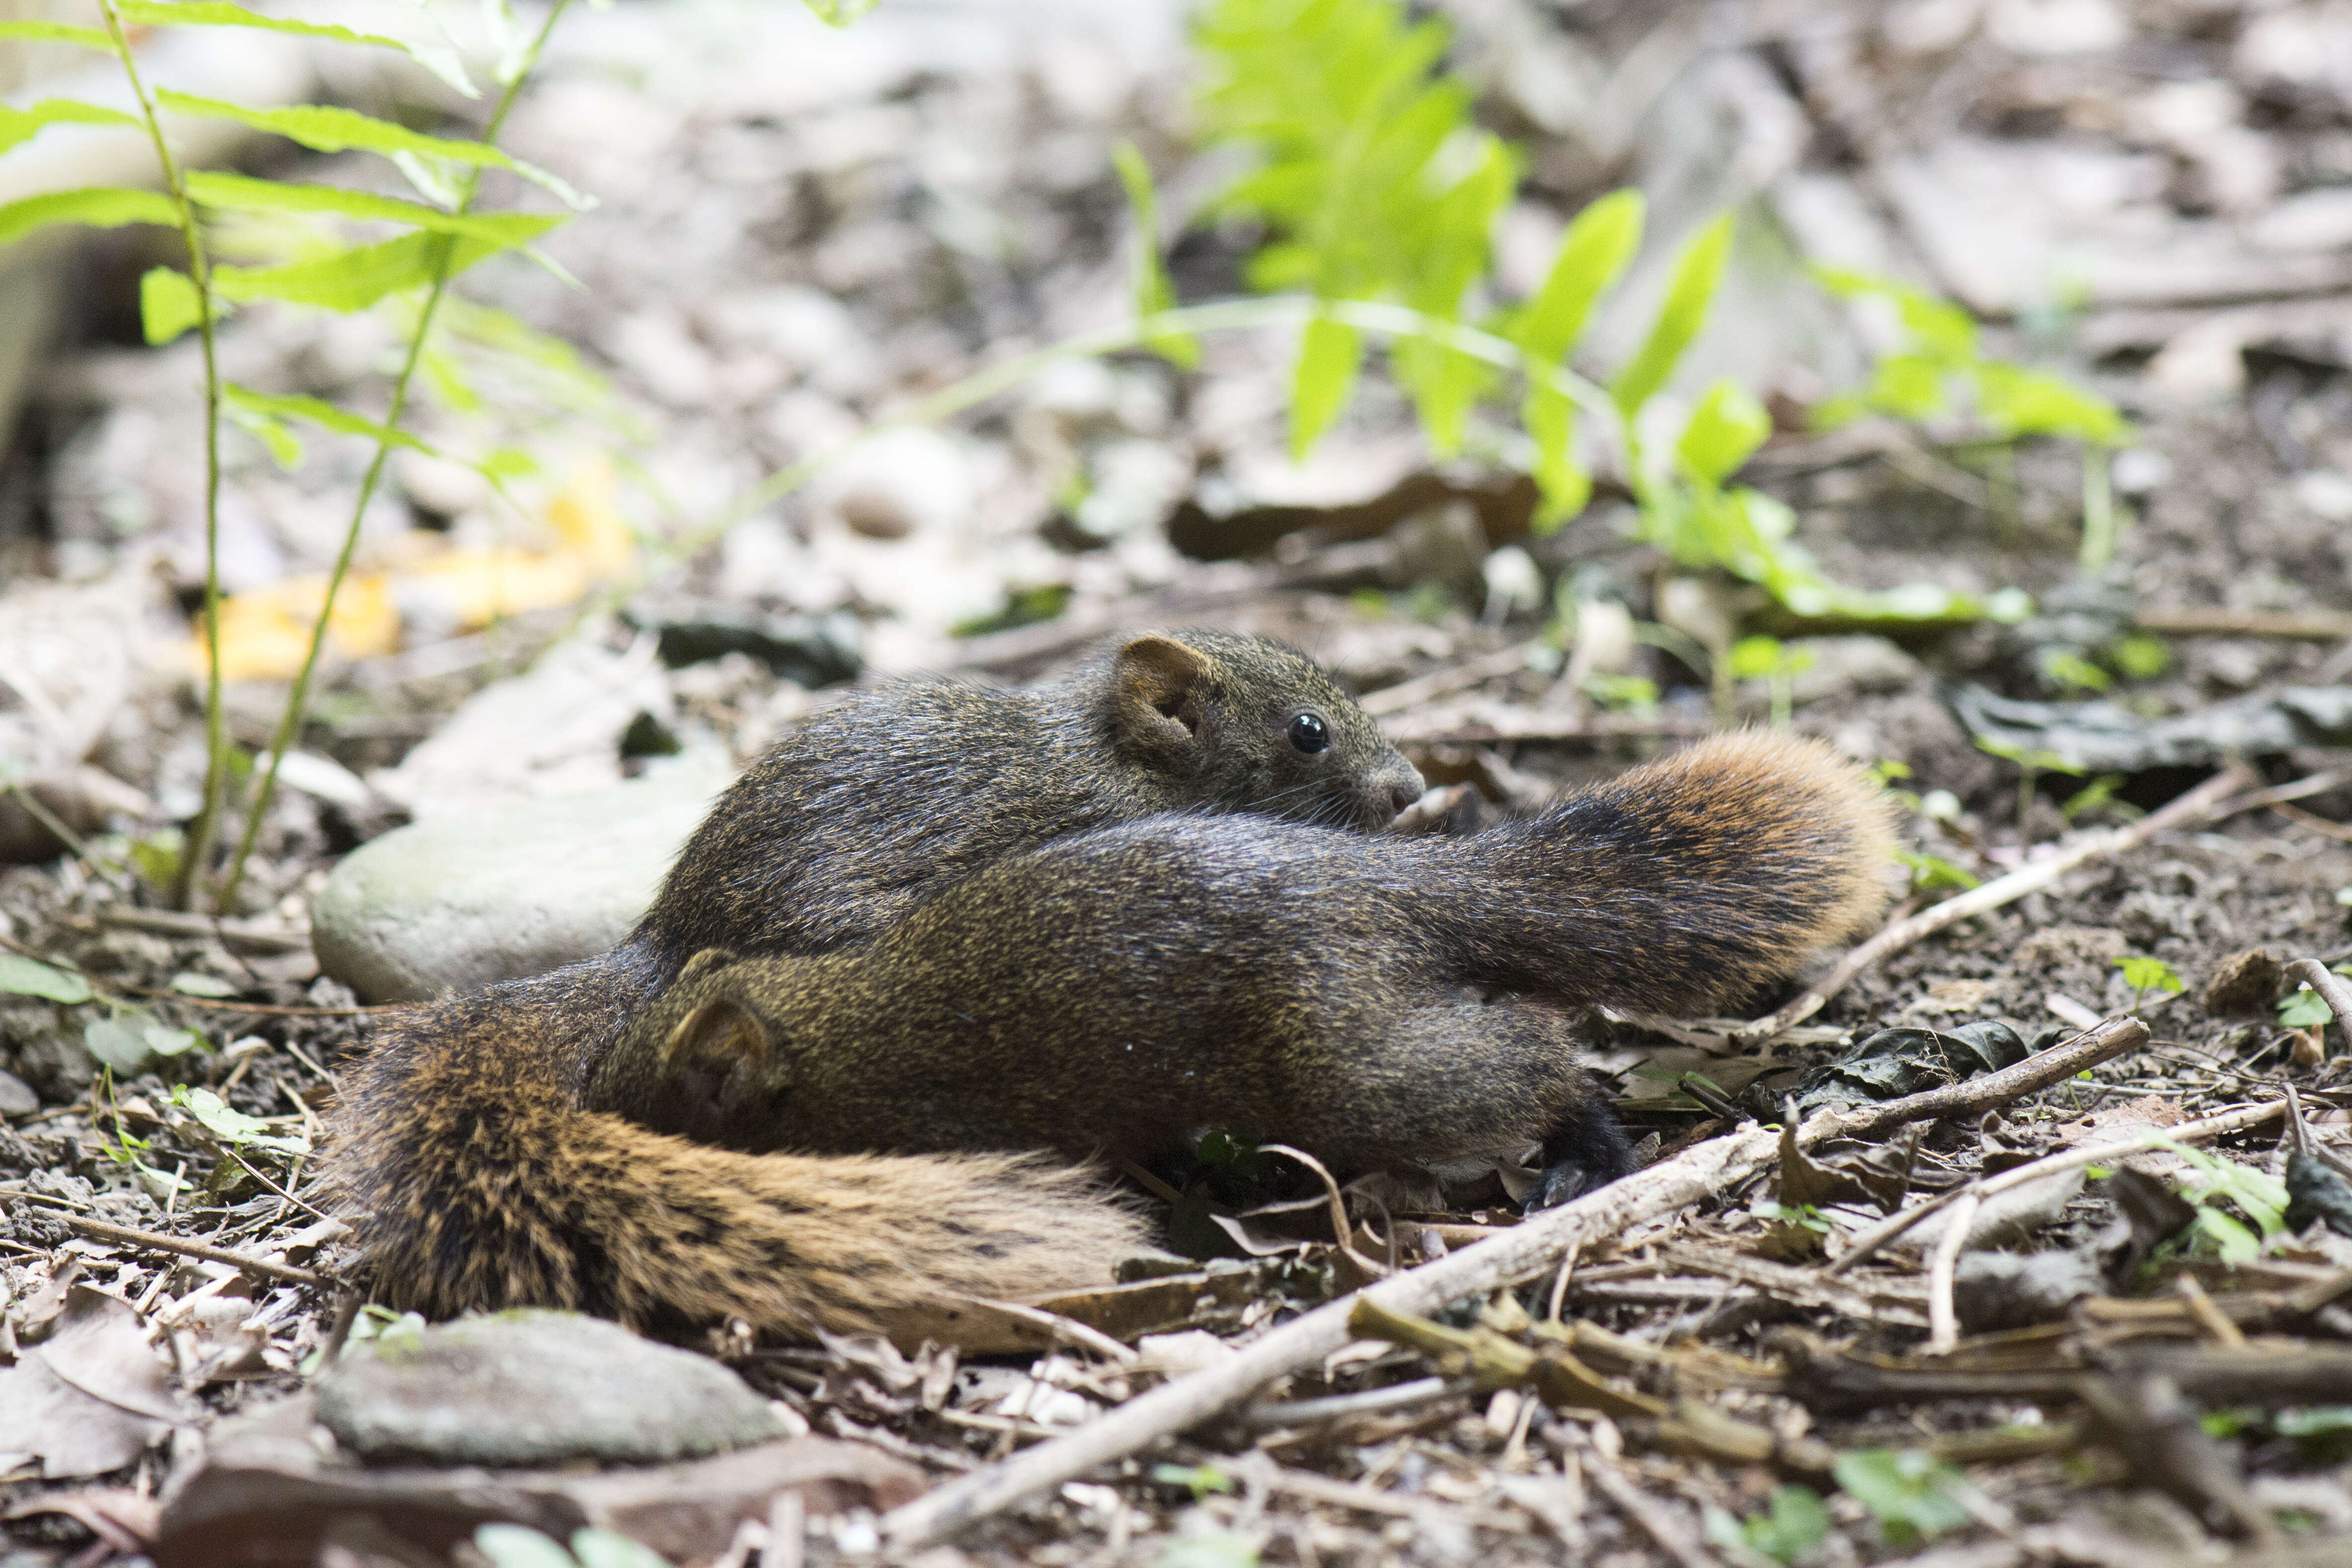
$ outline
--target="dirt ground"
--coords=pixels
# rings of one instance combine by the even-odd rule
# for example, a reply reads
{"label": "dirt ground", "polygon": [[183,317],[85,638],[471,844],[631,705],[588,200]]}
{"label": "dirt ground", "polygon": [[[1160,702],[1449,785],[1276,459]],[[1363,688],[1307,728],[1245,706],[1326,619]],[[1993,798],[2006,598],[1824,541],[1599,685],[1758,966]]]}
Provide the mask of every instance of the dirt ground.
{"label": "dirt ground", "polygon": [[[1649,641],[1621,672],[1651,681],[1654,706],[1562,705],[1549,595],[1674,625],[1676,578],[1765,626],[1737,584],[1679,572],[1626,534],[1621,489],[1548,537],[1500,465],[1422,456],[1403,401],[1381,384],[1312,462],[1281,458],[1284,344],[1272,335],[1215,342],[1187,373],[1142,355],[1064,367],[871,463],[758,510],[709,548],[674,546],[775,469],[980,365],[1126,310],[1126,216],[1107,147],[1136,141],[1181,211],[1213,184],[1185,142],[1186,56],[1174,17],[1053,6],[1023,23],[982,7],[884,10],[841,36],[633,4],[584,14],[516,117],[516,150],[557,168],[604,205],[551,240],[577,289],[517,262],[476,295],[579,349],[610,397],[561,376],[419,415],[426,433],[469,447],[535,442],[559,455],[527,490],[624,515],[653,541],[614,604],[573,597],[478,627],[410,606],[394,647],[331,660],[305,746],[362,791],[289,788],[230,920],[168,909],[132,847],[191,816],[202,779],[186,617],[202,578],[192,346],[137,347],[125,289],[152,257],[110,235],[87,252],[88,279],[16,429],[0,480],[0,754],[29,770],[92,766],[132,793],[99,807],[89,855],[13,851],[0,872],[0,951],[84,976],[97,1001],[0,995],[0,1367],[24,1368],[79,1286],[113,1300],[135,1458],[104,1469],[0,1468],[0,1568],[141,1560],[157,1552],[158,1501],[203,1462],[202,1433],[301,1387],[358,1263],[316,1204],[315,1154],[338,1071],[366,1047],[373,1015],[317,969],[310,901],[341,855],[406,820],[383,783],[467,697],[581,637],[617,658],[649,628],[758,624],[786,654],[655,665],[663,744],[624,755],[632,710],[563,762],[591,784],[647,767],[648,751],[741,762],[841,689],[790,661],[846,639],[856,679],[921,668],[1000,681],[1048,677],[1121,626],[1202,624],[1289,638],[1357,689],[1441,678],[1382,714],[1437,785],[1454,831],[1527,807],[1705,730],[1717,694],[1693,666]],[[1780,1446],[1743,1462],[1622,1408],[1552,1403],[1401,1344],[1366,1343],[1273,1387],[1238,1415],[1162,1441],[1021,1505],[918,1561],[1177,1564],[1480,1562],[1756,1564],[2263,1563],[2352,1559],[2352,1229],[2266,1226],[2178,1149],[2143,1151],[2016,1223],[2005,1256],[2073,1259],[2093,1284],[2035,1319],[2026,1289],[1988,1285],[1958,1351],[1925,1356],[1927,1260],[1894,1248],[1836,1275],[1825,1268],[1880,1214],[1863,1198],[1791,1194],[1789,1169],[1744,1180],[1443,1321],[1550,1343],[1528,1321],[1559,1317],[1613,1388],[1697,1398]],[[1855,362],[1864,334],[1759,263],[1718,308],[1704,355],[1758,371],[1783,425],[1747,478],[1787,502],[1835,580],[2022,590],[2040,597],[2023,624],[1900,632],[1804,626],[1788,720],[1890,770],[1927,905],[2159,809],[2232,761],[2215,711],[2352,682],[2352,281],[2158,282],[2063,307],[1974,297],[1993,350],[2063,367],[2133,421],[2113,462],[2120,543],[2096,582],[2078,572],[2080,455],[2058,442],[2009,449],[1965,431],[1811,433],[1797,416]],[[1528,184],[1507,231],[1637,180],[1659,192],[1660,230],[1729,195],[1798,255],[1822,248],[1792,214],[1836,181],[1864,198],[1894,263],[1951,293],[1980,278],[1940,248],[1903,171],[1960,187],[1951,159],[2074,157],[2128,192],[2059,208],[2070,242],[2125,253],[2253,230],[2288,203],[2352,191],[2352,16],[2340,4],[1708,7],[1685,47],[1646,7],[1486,3],[1444,6],[1483,86],[1482,116],[1530,149]],[[1592,1056],[1654,1160],[1780,1113],[1821,1068],[1896,1029],[1936,1032],[1887,1047],[1913,1065],[1844,1103],[1967,1076],[1951,1031],[2003,1019],[2022,1042],[2135,1012],[2150,1039],[2074,1080],[1983,1114],[1812,1152],[1853,1173],[1894,1172],[1895,1197],[1957,1187],[2062,1151],[2266,1103],[2292,1085],[2311,1137],[2344,1151],[2352,1089],[2344,1032],[2295,1011],[2275,961],[2352,959],[2352,733],[2309,724],[2244,761],[2259,773],[2221,813],[2079,868],[1866,968],[1765,1054],[1728,1047],[1719,1021],[1594,1020]],[[1163,1370],[877,1343],[761,1347],[694,1340],[782,1404],[791,1422],[909,1464],[934,1483],[1095,1419],[1158,1380],[1248,1342],[1361,1276],[1329,1241],[1227,1243],[1194,1300],[1137,1323]],[[363,451],[278,473],[256,442],[234,449],[228,585],[242,593],[314,574],[331,555]],[[2145,765],[2051,770],[1988,752],[1959,715],[1979,698],[2031,704],[2105,700],[2116,725],[2183,721],[2193,742]],[[380,392],[390,326],[253,310],[223,338],[237,378],[320,395]],[[414,563],[503,537],[462,476],[396,464],[362,566],[398,587]],[[1797,149],[1772,178],[1728,188],[1689,128],[1741,116],[1724,61],[1748,62],[1800,124]],[[1984,1380],[1959,1393],[1829,1400],[1806,1388],[1792,1335],[1881,1371],[1935,1363]],[[1595,129],[1546,97],[1538,65],[1605,79],[1641,48],[1675,68],[1626,110],[1637,131]],[[1408,1267],[1516,1220],[1498,1187],[1440,1213],[1368,1219]],[[870,1560],[881,1494],[808,1504],[805,1538],[761,1562]],[[2114,1369],[2115,1347],[2268,1353],[2243,1390],[2183,1359],[2172,1404]],[[1235,289],[1254,235],[1192,230],[1171,254],[1185,298]],[[2101,692],[2052,686],[2049,649],[2161,648]],[[2275,1120],[2199,1145],[2276,1184],[2293,1142]],[[266,745],[283,675],[237,682],[227,712],[241,744]],[[1490,546],[1523,551],[1546,587],[1538,604],[1498,605]],[[152,1232],[280,1266],[275,1277],[106,1235]],[[2229,112],[2182,127],[2169,89],[2219,84]],[[2095,47],[2051,45],[2062,12],[2121,19]],[[257,1121],[232,1140],[187,1107],[195,1089]],[[279,175],[384,179],[348,160],[306,158]],[[417,1548],[333,1546],[350,1563],[442,1561]],[[1740,721],[1773,717],[1763,679],[1727,693]],[[105,1072],[89,1028],[112,1020],[131,1065]],[[2166,978],[2136,985],[2120,960],[2161,960]]]}

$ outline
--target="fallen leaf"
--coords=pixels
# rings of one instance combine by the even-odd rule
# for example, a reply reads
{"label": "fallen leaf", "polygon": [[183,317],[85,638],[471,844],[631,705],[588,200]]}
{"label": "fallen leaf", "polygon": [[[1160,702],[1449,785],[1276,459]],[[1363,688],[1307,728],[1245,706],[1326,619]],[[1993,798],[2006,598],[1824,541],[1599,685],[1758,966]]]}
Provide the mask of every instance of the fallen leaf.
{"label": "fallen leaf", "polygon": [[146,1332],[134,1309],[119,1299],[79,1284],[72,1287],[55,1330],[41,1345],[25,1348],[17,1366],[0,1372],[0,1455],[21,1454],[38,1460],[46,1479],[104,1474],[130,1464],[187,1416],[168,1386],[163,1364],[146,1342]]}

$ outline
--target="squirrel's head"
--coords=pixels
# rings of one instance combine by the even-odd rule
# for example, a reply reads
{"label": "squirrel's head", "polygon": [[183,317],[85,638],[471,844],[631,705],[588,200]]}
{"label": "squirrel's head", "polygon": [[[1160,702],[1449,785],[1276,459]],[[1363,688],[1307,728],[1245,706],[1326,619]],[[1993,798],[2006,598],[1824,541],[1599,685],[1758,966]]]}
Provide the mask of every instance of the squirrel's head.
{"label": "squirrel's head", "polygon": [[1363,830],[1379,830],[1423,792],[1423,781],[1415,768],[1381,736],[1371,718],[1312,660],[1294,648],[1269,640],[1224,633],[1189,631],[1133,637],[1110,656],[1108,689],[1110,725],[1122,752],[1180,781],[1197,803]]}

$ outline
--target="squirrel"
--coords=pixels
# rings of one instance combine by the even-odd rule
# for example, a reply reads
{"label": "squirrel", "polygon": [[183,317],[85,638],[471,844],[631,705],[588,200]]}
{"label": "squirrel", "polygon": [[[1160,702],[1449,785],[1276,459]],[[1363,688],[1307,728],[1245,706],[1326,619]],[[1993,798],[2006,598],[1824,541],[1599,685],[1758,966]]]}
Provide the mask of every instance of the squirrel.
{"label": "squirrel", "polygon": [[393,1226],[375,1227],[393,1303],[442,1310],[531,1302],[587,1308],[654,1328],[733,1321],[780,1332],[872,1328],[901,1309],[962,1296],[1012,1297],[1100,1281],[1143,1246],[1140,1220],[1069,1158],[1108,1150],[1147,1157],[1208,1124],[1297,1143],[1349,1174],[1541,1146],[1538,1205],[1565,1200],[1630,1168],[1625,1139],[1573,1050],[1573,1008],[1594,1004],[1669,1012],[1716,1005],[1792,971],[1809,952],[1864,926],[1884,905],[1891,810],[1861,770],[1819,742],[1753,732],[1706,741],[1517,821],[1465,838],[1377,838],[1240,815],[1163,814],[1056,837],[961,878],[865,946],[783,956],[701,952],[581,1080],[562,1089],[508,1082],[489,1058],[422,1087],[441,1110],[431,1162],[412,1159]]}
{"label": "squirrel", "polygon": [[[735,1295],[758,1301],[761,1274],[793,1273],[888,1240],[902,1256],[866,1260],[866,1295],[835,1279],[834,1296],[885,1306],[921,1281],[948,1280],[994,1296],[1054,1282],[1064,1266],[1022,1271],[1066,1237],[1095,1253],[1134,1245],[1135,1225],[1097,1200],[1089,1178],[1022,1159],[826,1161],[803,1168],[672,1141],[583,1107],[582,1091],[622,1036],[700,951],[719,947],[750,955],[817,954],[869,941],[938,891],[992,863],[1058,837],[1171,811],[1263,813],[1336,828],[1377,830],[1423,792],[1421,776],[1321,668],[1296,649],[1257,637],[1192,630],[1128,637],[1060,684],[1012,691],[947,680],[900,681],[835,705],[781,742],[726,790],[678,854],[649,911],[624,942],[597,958],[397,1016],[344,1077],[327,1168],[389,1302],[445,1316],[477,1305],[603,1303],[625,1317],[651,1312],[664,1287],[614,1237],[644,1221],[670,1242],[725,1236],[755,1272]],[[777,1221],[817,1192],[828,1206],[780,1238]]]}

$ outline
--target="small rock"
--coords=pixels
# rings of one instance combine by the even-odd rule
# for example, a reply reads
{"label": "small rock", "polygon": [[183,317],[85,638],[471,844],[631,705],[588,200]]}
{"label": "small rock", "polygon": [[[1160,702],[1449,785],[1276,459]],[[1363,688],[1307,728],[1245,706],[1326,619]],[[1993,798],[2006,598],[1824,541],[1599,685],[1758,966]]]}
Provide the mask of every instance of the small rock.
{"label": "small rock", "polygon": [[2270,1006],[2285,981],[2284,963],[2259,947],[2237,952],[2219,963],[2200,995],[2203,1007],[2210,1013],[2223,1016],[2261,1012]]}
{"label": "small rock", "polygon": [[6,1071],[0,1071],[0,1115],[13,1116],[28,1114],[39,1108],[40,1100],[36,1092],[24,1080]]}
{"label": "small rock", "polygon": [[313,944],[322,970],[372,1001],[417,1000],[539,973],[595,955],[619,942],[649,905],[660,878],[725,781],[723,771],[708,762],[689,761],[642,781],[420,823],[373,839],[338,865],[313,905]]}
{"label": "small rock", "polygon": [[900,539],[919,530],[941,528],[967,518],[975,500],[975,487],[964,451],[950,438],[928,429],[907,428],[886,433],[849,452],[823,484],[822,503],[853,531],[877,539]]}
{"label": "small rock", "polygon": [[651,638],[625,652],[610,651],[590,637],[577,637],[551,648],[529,671],[488,685],[467,699],[433,735],[411,750],[396,768],[374,772],[367,782],[385,798],[409,810],[418,820],[465,816],[519,800],[581,792],[620,781],[620,737],[641,711],[665,722],[672,718],[673,700]]}
{"label": "small rock", "polygon": [[2074,1300],[2103,1292],[2104,1279],[2093,1258],[2082,1252],[2057,1252],[2023,1256],[2000,1251],[1966,1253],[1958,1261],[1954,1281],[1954,1308],[1963,1328],[1972,1334],[2027,1327],[2063,1318]]}
{"label": "small rock", "polygon": [[722,1364],[691,1352],[654,1343],[608,1321],[555,1311],[520,1310],[443,1323],[411,1336],[396,1333],[351,1350],[319,1380],[317,1415],[343,1447],[369,1462],[520,1467],[587,1458],[605,1463],[653,1463],[719,1453],[791,1436],[763,1400]]}

